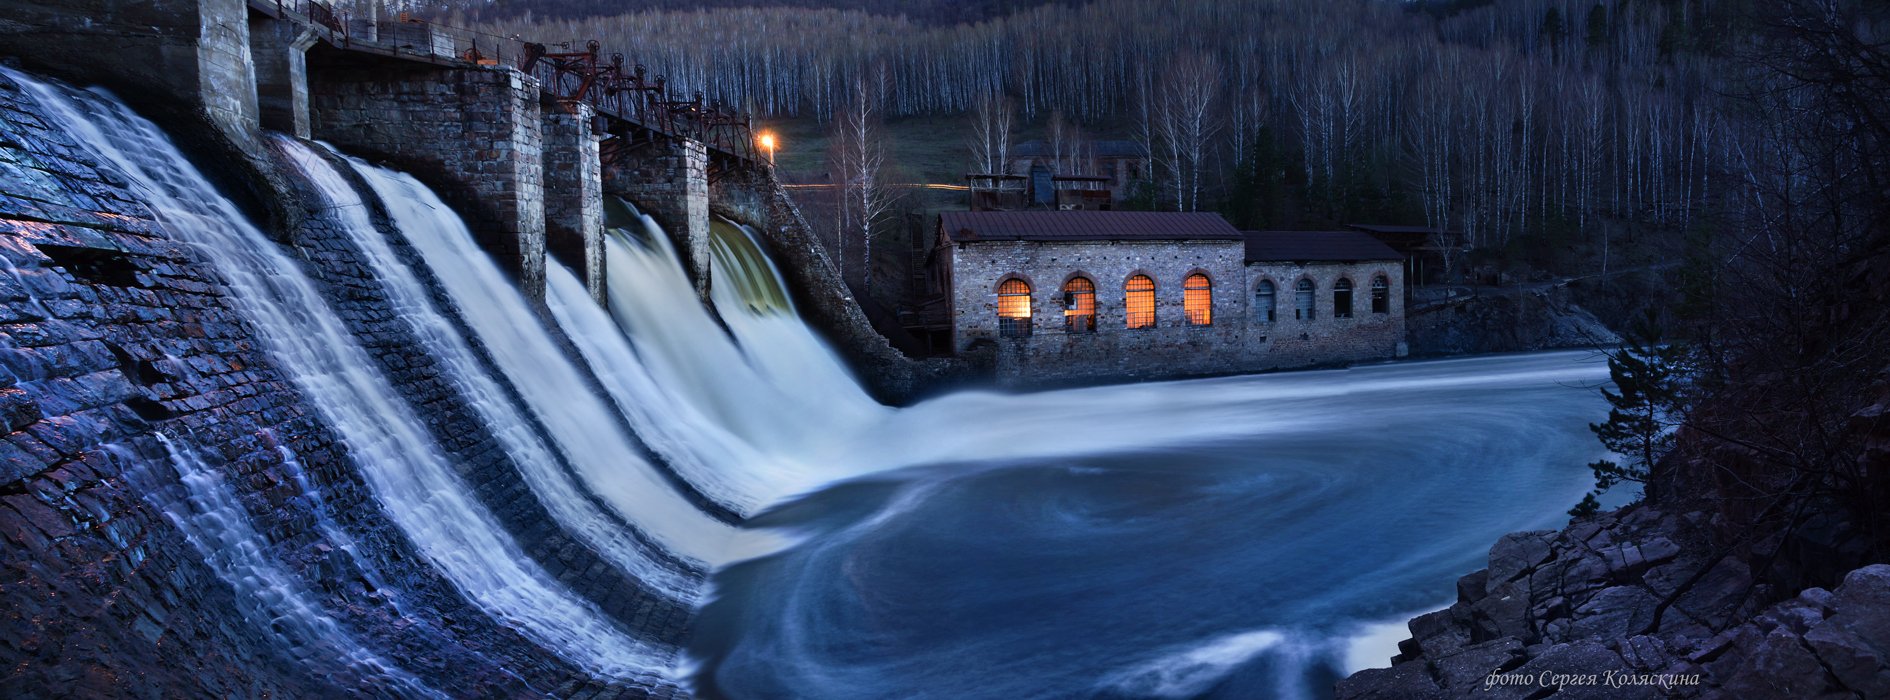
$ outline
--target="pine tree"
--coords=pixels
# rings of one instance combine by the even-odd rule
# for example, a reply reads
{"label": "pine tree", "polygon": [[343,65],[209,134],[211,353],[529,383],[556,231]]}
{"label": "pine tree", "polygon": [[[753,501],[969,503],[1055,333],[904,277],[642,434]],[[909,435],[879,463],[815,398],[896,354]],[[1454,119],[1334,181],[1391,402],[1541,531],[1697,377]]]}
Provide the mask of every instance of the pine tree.
{"label": "pine tree", "polygon": [[1589,465],[1595,478],[1595,488],[1571,512],[1573,516],[1591,515],[1599,509],[1597,496],[1624,482],[1645,484],[1654,465],[1672,449],[1676,429],[1686,415],[1687,351],[1683,345],[1664,343],[1654,314],[1650,312],[1629,331],[1624,345],[1609,355],[1609,371],[1615,390],[1600,390],[1611,406],[1608,421],[1589,425],[1604,447],[1621,457],[1620,462],[1602,459]]}

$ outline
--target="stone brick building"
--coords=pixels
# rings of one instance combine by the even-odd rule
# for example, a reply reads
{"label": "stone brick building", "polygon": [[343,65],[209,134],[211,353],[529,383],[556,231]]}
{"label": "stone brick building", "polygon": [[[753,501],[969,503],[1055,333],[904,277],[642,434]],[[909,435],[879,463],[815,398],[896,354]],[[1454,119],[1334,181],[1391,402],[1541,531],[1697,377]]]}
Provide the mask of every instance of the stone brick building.
{"label": "stone brick building", "polygon": [[954,350],[964,352],[995,345],[999,380],[1015,384],[1070,380],[1137,379],[1228,373],[1392,357],[1402,353],[1404,339],[1403,258],[1362,232],[1240,232],[1216,214],[1102,211],[1026,212],[950,212],[941,214],[936,272],[948,297]]}

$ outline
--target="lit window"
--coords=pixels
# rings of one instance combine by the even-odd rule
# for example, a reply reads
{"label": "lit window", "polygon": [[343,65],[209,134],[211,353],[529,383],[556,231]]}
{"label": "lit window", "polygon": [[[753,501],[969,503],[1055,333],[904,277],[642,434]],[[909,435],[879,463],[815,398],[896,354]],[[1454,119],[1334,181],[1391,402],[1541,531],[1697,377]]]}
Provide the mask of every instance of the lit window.
{"label": "lit window", "polygon": [[1006,337],[1028,337],[1031,333],[1032,318],[1031,289],[1026,282],[1015,278],[1002,283],[998,292],[998,310],[1000,335]]}
{"label": "lit window", "polygon": [[1256,288],[1255,295],[1255,318],[1258,323],[1269,324],[1276,322],[1276,289],[1274,284],[1267,280],[1262,280]]}
{"label": "lit window", "polygon": [[1378,275],[1373,279],[1371,287],[1371,308],[1373,314],[1389,314],[1389,286],[1388,279],[1383,275]]}
{"label": "lit window", "polygon": [[1296,284],[1295,293],[1295,319],[1300,320],[1311,320],[1315,317],[1314,306],[1314,297],[1315,287],[1313,282],[1309,279],[1302,279]]}
{"label": "lit window", "polygon": [[1206,275],[1197,273],[1188,276],[1184,281],[1184,312],[1188,325],[1197,326],[1206,326],[1212,323],[1212,283]]}
{"label": "lit window", "polygon": [[1151,278],[1144,275],[1134,275],[1125,282],[1125,304],[1128,329],[1153,328],[1156,323],[1155,285]]}
{"label": "lit window", "polygon": [[1347,279],[1339,279],[1335,285],[1333,293],[1334,318],[1352,318],[1354,309],[1353,300],[1353,284]]}
{"label": "lit window", "polygon": [[1069,280],[1064,287],[1064,313],[1067,331],[1073,333],[1090,333],[1096,331],[1096,312],[1095,285],[1085,277],[1076,277]]}

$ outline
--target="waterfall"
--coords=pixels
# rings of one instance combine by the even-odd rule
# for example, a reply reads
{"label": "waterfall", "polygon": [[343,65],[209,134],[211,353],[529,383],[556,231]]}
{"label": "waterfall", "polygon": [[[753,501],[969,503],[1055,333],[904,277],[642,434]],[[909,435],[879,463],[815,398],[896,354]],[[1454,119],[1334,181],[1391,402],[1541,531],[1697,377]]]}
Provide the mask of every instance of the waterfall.
{"label": "waterfall", "polygon": [[[661,593],[686,603],[694,600],[697,583],[691,574],[675,570],[664,558],[651,555],[634,531],[627,531],[620,518],[640,513],[620,513],[616,518],[596,507],[564,469],[557,451],[543,442],[512,399],[476,357],[466,339],[435,304],[426,287],[371,222],[367,208],[348,181],[309,146],[285,137],[276,142],[327,198],[351,241],[359,247],[393,304],[439,364],[505,448],[529,486],[564,530],[571,532],[611,562]],[[422,199],[382,195],[406,231],[420,230],[427,217],[438,218],[444,210],[427,209]],[[514,360],[507,339],[513,336],[543,338],[543,331],[530,314],[503,319],[505,336],[481,338],[502,357]],[[528,396],[585,394],[581,386],[534,383],[526,385]],[[461,304],[474,318],[485,319],[492,315],[477,313],[484,309],[523,310],[520,303]],[[383,185],[395,178],[378,169],[360,166],[374,184]],[[566,445],[565,453],[577,461],[596,453],[581,451],[591,445]],[[525,353],[544,353],[536,363],[550,362],[558,355],[539,347],[526,347]],[[461,261],[440,271],[449,274],[477,266],[477,261]],[[565,436],[554,419],[569,419],[568,415],[542,416],[556,435]],[[581,422],[577,427],[597,429],[599,420]],[[543,376],[515,378],[525,382],[543,382]],[[405,181],[387,187],[406,187]]]}
{"label": "waterfall", "polygon": [[177,498],[140,458],[121,446],[108,446],[106,450],[130,466],[125,473],[140,486],[146,500],[172,522],[215,573],[232,584],[240,611],[245,620],[281,640],[279,647],[320,675],[332,675],[340,687],[373,687],[399,697],[446,697],[388,660],[368,650],[350,630],[323,611],[303,585],[268,556],[268,542],[257,533],[229,485],[190,447],[159,432],[156,437],[169,454],[168,463],[185,492]]}
{"label": "waterfall", "polygon": [[459,477],[422,420],[399,396],[300,267],[214,188],[157,127],[115,100],[89,93],[70,94],[13,71],[7,72],[99,159],[125,175],[169,233],[213,263],[227,282],[228,297],[250,322],[276,364],[310,400],[324,419],[347,443],[364,479],[388,516],[441,574],[495,619],[594,674],[624,679],[670,675],[674,653],[652,647],[618,630],[593,604],[577,596],[529,558]]}
{"label": "waterfall", "polygon": [[415,247],[496,362],[557,441],[586,488],[610,506],[614,513],[655,538],[670,552],[702,562],[719,563],[733,547],[734,528],[711,518],[676,492],[643,454],[636,438],[623,427],[612,401],[591,391],[584,372],[548,334],[530,304],[475,241],[469,229],[431,190],[409,176],[358,161],[351,162],[388,208],[402,236]]}

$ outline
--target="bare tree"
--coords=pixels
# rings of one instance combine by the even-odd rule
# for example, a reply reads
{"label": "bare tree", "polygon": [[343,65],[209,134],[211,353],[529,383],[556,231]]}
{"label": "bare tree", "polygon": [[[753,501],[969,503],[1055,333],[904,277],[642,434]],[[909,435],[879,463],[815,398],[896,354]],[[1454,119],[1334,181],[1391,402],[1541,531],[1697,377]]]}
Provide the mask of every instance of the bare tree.
{"label": "bare tree", "polygon": [[1156,88],[1158,100],[1151,110],[1153,139],[1155,143],[1157,160],[1168,174],[1168,186],[1175,210],[1190,211],[1198,209],[1208,153],[1220,127],[1214,109],[1221,81],[1220,62],[1213,57],[1200,54],[1183,54],[1174,60]]}
{"label": "bare tree", "polygon": [[967,146],[971,153],[974,167],[981,173],[992,174],[1005,174],[1011,166],[1011,142],[1014,118],[1014,107],[1009,98],[994,92],[987,92],[980,96],[975,104]]}
{"label": "bare tree", "polygon": [[872,278],[872,246],[876,228],[894,207],[894,198],[885,181],[887,173],[887,151],[881,131],[879,98],[883,84],[883,71],[876,80],[863,73],[856,75],[849,105],[834,118],[832,164],[843,194],[837,218],[837,256],[845,261],[849,241],[858,241],[861,264],[859,275],[862,295],[870,293]]}

